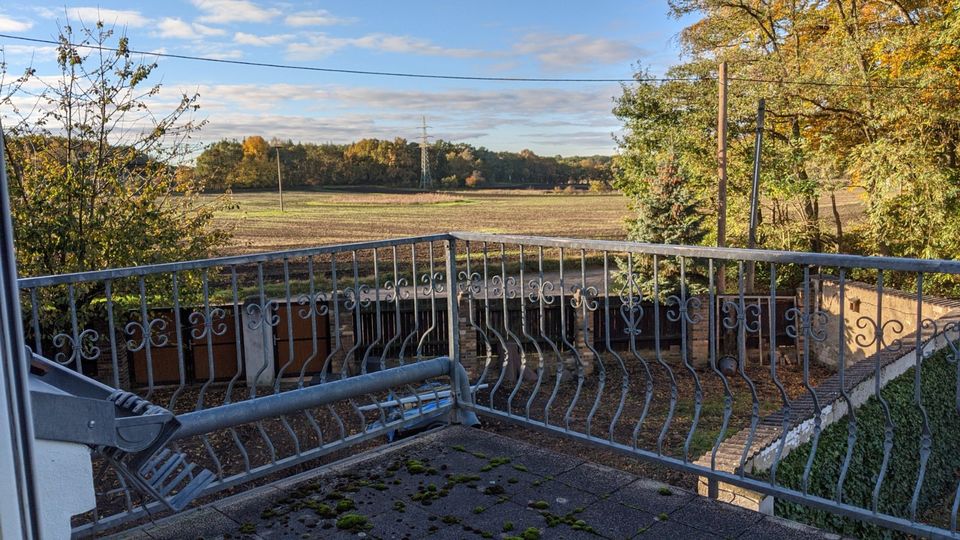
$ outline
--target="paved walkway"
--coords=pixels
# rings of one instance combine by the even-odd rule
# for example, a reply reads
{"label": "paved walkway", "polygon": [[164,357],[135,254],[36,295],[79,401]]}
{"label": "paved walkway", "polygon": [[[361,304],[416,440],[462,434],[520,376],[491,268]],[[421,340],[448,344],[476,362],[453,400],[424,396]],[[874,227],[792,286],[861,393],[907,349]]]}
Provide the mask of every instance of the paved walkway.
{"label": "paved walkway", "polygon": [[178,539],[183,538],[321,538],[446,539],[497,538],[542,539],[653,538],[698,539],[728,538],[747,539],[775,538],[782,540],[836,537],[811,528],[713,501],[683,490],[636,477],[631,474],[539,448],[482,430],[451,427],[364,454],[323,473],[306,473],[272,486],[261,488],[124,533],[122,538]]}

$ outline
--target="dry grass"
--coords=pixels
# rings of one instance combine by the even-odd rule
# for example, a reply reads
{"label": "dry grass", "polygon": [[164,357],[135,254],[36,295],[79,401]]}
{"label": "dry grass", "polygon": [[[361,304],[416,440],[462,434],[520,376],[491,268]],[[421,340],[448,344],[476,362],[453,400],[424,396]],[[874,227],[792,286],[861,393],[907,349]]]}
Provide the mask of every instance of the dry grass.
{"label": "dry grass", "polygon": [[234,239],[226,251],[230,254],[280,250],[348,242],[375,240],[462,230],[500,233],[609,239],[622,239],[624,235],[624,219],[628,213],[626,198],[619,194],[558,194],[529,190],[477,190],[434,194],[412,193],[358,193],[303,191],[284,192],[286,212],[280,213],[277,196],[273,193],[240,193],[232,196],[237,208],[222,213],[217,217],[221,223],[235,228]]}

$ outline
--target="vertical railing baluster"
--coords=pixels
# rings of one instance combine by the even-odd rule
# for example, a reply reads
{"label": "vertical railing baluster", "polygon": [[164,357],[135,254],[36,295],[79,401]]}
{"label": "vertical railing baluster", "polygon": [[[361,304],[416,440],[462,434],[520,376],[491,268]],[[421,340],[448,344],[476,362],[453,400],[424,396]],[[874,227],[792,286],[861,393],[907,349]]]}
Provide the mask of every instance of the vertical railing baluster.
{"label": "vertical railing baluster", "polygon": [[[710,308],[708,312],[710,331],[709,337],[710,363],[712,371],[720,378],[723,388],[724,396],[722,420],[720,429],[711,451],[711,470],[716,470],[717,454],[720,446],[726,437],[726,433],[732,413],[733,397],[728,380],[718,364],[723,359],[718,357],[720,327],[731,329],[735,323],[728,320],[736,315],[731,313],[721,319],[718,310],[719,302],[723,302],[723,311],[728,312],[728,302],[721,299],[718,294],[718,285],[716,281],[714,266],[714,259],[709,259],[709,272]],[[716,480],[711,480],[709,486],[709,496],[716,499],[718,486]]]}
{"label": "vertical railing baluster", "polygon": [[925,320],[923,316],[923,287],[924,277],[923,273],[917,273],[916,284],[916,308],[917,316],[916,321],[915,348],[914,387],[914,401],[921,416],[921,438],[919,446],[919,468],[917,480],[910,503],[910,521],[916,521],[918,504],[932,447],[932,433],[927,412],[922,400],[922,365],[924,358],[923,330],[928,327],[931,331],[931,341],[936,338],[937,332],[936,323],[931,320]]}
{"label": "vertical railing baluster", "polygon": [[608,439],[611,443],[614,442],[615,428],[623,412],[628,394],[629,390],[629,374],[623,359],[614,349],[611,340],[611,315],[609,281],[610,274],[609,265],[609,253],[603,250],[603,266],[604,328],[604,341],[607,354],[613,357],[617,362],[620,367],[621,371],[620,397],[617,408],[612,416],[608,431]]}
{"label": "vertical railing baluster", "polygon": [[[521,243],[519,258],[519,291],[521,326],[521,335],[533,345],[538,358],[538,374],[535,386],[525,405],[525,419],[530,420],[530,404],[539,391],[542,382],[543,368],[543,354],[537,339],[530,335],[526,310],[526,297],[524,267],[525,263],[525,256],[524,247]],[[522,357],[521,369],[513,391],[508,399],[508,409],[512,409],[512,403],[527,375],[527,365],[528,361],[525,352]]]}
{"label": "vertical railing baluster", "polygon": [[[641,363],[645,377],[645,392],[644,403],[639,417],[632,432],[632,446],[634,450],[638,450],[639,435],[650,408],[654,394],[655,385],[653,376],[648,363],[639,352],[636,341],[640,333],[639,326],[644,314],[642,303],[642,292],[636,282],[634,267],[633,253],[629,252],[627,260],[628,275],[625,287],[627,306],[626,317],[628,326],[629,344],[631,352],[635,359]],[[636,290],[637,299],[634,295]],[[624,301],[623,296],[620,301]]]}
{"label": "vertical railing baluster", "polygon": [[[475,404],[477,403],[476,396],[484,383],[489,369],[492,364],[492,344],[487,336],[486,332],[477,319],[476,295],[481,291],[481,276],[473,271],[472,260],[471,244],[468,240],[465,244],[466,260],[466,271],[463,289],[468,301],[468,332],[473,332],[484,341],[484,363],[478,375],[472,391],[471,401]],[[488,303],[485,298],[483,303]],[[464,347],[463,342],[459,346]],[[467,370],[468,375],[471,370]]]}
{"label": "vertical railing baluster", "polygon": [[702,386],[698,375],[690,361],[688,347],[688,325],[698,324],[699,319],[689,313],[690,307],[699,307],[700,303],[696,297],[688,298],[686,279],[686,259],[678,256],[680,268],[680,295],[678,299],[678,310],[677,319],[681,324],[681,352],[682,362],[693,379],[694,383],[694,413],[691,422],[691,427],[685,440],[683,450],[683,458],[685,462],[689,460],[689,451],[699,420],[701,412],[703,395]]}
{"label": "vertical railing baluster", "polygon": [[588,437],[592,436],[592,421],[600,405],[606,381],[606,370],[602,357],[595,347],[595,336],[591,336],[590,327],[588,318],[593,317],[599,306],[596,299],[597,293],[595,287],[587,285],[586,270],[586,259],[585,250],[580,251],[581,269],[580,301],[582,310],[582,330],[584,344],[594,357],[598,370],[595,370],[598,382],[596,396],[585,421],[585,432]]}
{"label": "vertical railing baluster", "polygon": [[848,472],[857,438],[857,424],[855,408],[846,387],[846,348],[845,344],[846,326],[845,318],[846,300],[846,270],[842,268],[839,270],[838,285],[839,289],[838,296],[838,342],[838,376],[841,396],[847,407],[847,446],[835,490],[834,500],[841,504],[843,497],[843,488]]}
{"label": "vertical railing baluster", "polygon": [[[232,394],[234,386],[244,372],[241,313],[242,309],[239,298],[237,269],[235,265],[230,265],[231,290],[232,294],[236,357],[236,372],[231,378],[227,385],[223,404],[226,405],[232,402]],[[234,443],[241,455],[244,467],[244,472],[249,473],[251,469],[249,455],[245,446],[240,439],[235,429],[231,427],[228,430]]]}
{"label": "vertical railing baluster", "polygon": [[[340,315],[340,293],[338,281],[337,266],[337,253],[331,253],[331,285],[330,306],[333,312],[334,346],[329,353],[326,358],[319,377],[319,385],[327,382],[328,374],[333,372],[332,362],[341,351],[343,347],[341,332]],[[339,437],[342,442],[346,437],[346,426],[343,420],[333,407],[332,405],[327,405],[326,409],[337,424],[339,432]],[[344,355],[343,362],[346,363],[346,355]]]}
{"label": "vertical railing baluster", "polygon": [[[746,332],[756,330],[749,324],[748,309],[745,298],[745,290],[746,286],[744,262],[740,261],[738,265],[738,354],[739,358],[738,367],[738,372],[747,385],[751,396],[751,418],[748,436],[741,454],[740,463],[738,469],[742,479],[746,473],[746,461],[755,436],[760,417],[759,412],[760,404],[755,385],[746,372],[747,355],[746,344]],[[759,329],[759,323],[755,329]],[[749,305],[753,307],[754,303]]]}
{"label": "vertical railing baluster", "polygon": [[678,399],[678,386],[673,371],[663,357],[661,342],[661,329],[660,310],[661,306],[659,268],[660,264],[658,255],[653,255],[653,291],[654,313],[654,339],[656,359],[659,365],[667,372],[670,383],[670,399],[668,412],[657,439],[657,455],[663,455],[663,444],[669,431],[675,412]]}
{"label": "vertical railing baluster", "polygon": [[[105,280],[105,287],[106,307],[108,322],[109,344],[110,348],[113,386],[119,389],[121,386],[117,348],[114,308],[114,304],[112,292],[112,280]],[[35,329],[37,346],[39,347],[40,339],[38,325]],[[36,300],[31,290],[32,301]],[[32,309],[36,310],[36,304],[34,304]],[[34,312],[35,324],[36,322],[36,312]]]}
{"label": "vertical railing baluster", "polygon": [[884,431],[883,456],[880,469],[872,493],[872,511],[879,512],[880,491],[887,471],[894,442],[894,425],[889,405],[882,393],[881,371],[882,367],[881,354],[885,345],[884,329],[886,325],[883,321],[882,307],[883,303],[883,285],[884,275],[883,270],[878,270],[876,287],[877,293],[877,299],[876,320],[874,324],[875,357],[874,366],[874,388],[875,394],[884,412]]}
{"label": "vertical railing baluster", "polygon": [[816,390],[810,383],[809,366],[811,359],[811,343],[814,335],[812,325],[813,315],[811,311],[810,266],[804,266],[803,281],[803,310],[800,320],[804,337],[803,344],[803,385],[810,394],[814,409],[814,427],[810,450],[802,478],[802,490],[804,494],[808,494],[809,480],[818,447],[820,435],[822,431],[822,410]]}
{"label": "vertical railing baluster", "polygon": [[[542,246],[538,248],[538,274],[536,291],[539,321],[539,337],[550,347],[556,359],[555,383],[544,407],[544,424],[549,426],[549,410],[558,393],[562,380],[563,356],[554,340],[550,338],[546,325],[546,306],[552,304],[554,300],[552,293],[554,288],[552,283],[544,280],[544,250]],[[538,380],[538,388],[548,368],[541,361],[541,376]],[[527,403],[527,416],[532,405],[533,395]],[[559,306],[561,313],[565,309],[562,301]]]}
{"label": "vertical railing baluster", "polygon": [[[147,297],[144,277],[139,277],[140,308],[140,314],[141,314],[143,346],[145,353],[148,383],[148,391],[143,398],[150,400],[154,390],[154,378],[152,352],[152,322],[149,318],[147,307]],[[71,295],[73,290],[71,284]]]}
{"label": "vertical railing baluster", "polygon": [[[789,396],[777,373],[778,362],[776,341],[777,335],[777,266],[771,262],[770,267],[770,306],[769,321],[770,351],[770,368],[771,378],[780,394],[782,405],[781,431],[774,460],[770,468],[770,485],[776,485],[776,474],[784,451],[787,435],[790,431],[792,419],[792,410]],[[841,316],[841,326],[844,320]],[[844,333],[841,331],[841,340]]]}
{"label": "vertical railing baluster", "polygon": [[[375,321],[374,325],[374,338],[365,350],[361,360],[361,374],[366,374],[368,369],[367,365],[372,351],[376,347],[383,343],[383,334],[382,315],[380,303],[379,258],[378,254],[379,249],[372,249],[373,260],[374,296],[373,295]],[[387,422],[385,410],[380,399],[371,394],[367,394],[367,398],[376,405],[381,425],[385,425]],[[383,355],[381,355],[378,365],[380,370],[386,369],[383,360]],[[394,391],[391,388],[388,393],[391,397],[396,395]]]}
{"label": "vertical railing baluster", "polygon": [[[571,419],[582,390],[585,379],[584,363],[579,351],[575,345],[576,341],[576,334],[579,330],[576,324],[572,325],[574,334],[568,340],[566,336],[566,326],[565,321],[562,324],[562,337],[564,343],[572,353],[576,363],[576,367],[577,385],[572,399],[565,412],[564,419],[564,429],[569,432]],[[560,304],[566,311],[565,294],[565,281],[564,266],[565,252],[563,248],[560,249],[560,271],[559,275],[560,289]],[[571,299],[570,306],[575,310],[580,308],[576,295],[577,286],[573,285],[570,290],[574,294]]]}
{"label": "vertical railing baluster", "polygon": [[[257,284],[259,296],[259,328],[255,323],[250,329],[254,331],[261,330],[263,345],[262,362],[254,376],[250,388],[250,400],[257,399],[257,389],[261,377],[268,367],[268,349],[265,345],[271,341],[272,328],[271,324],[273,316],[271,312],[272,304],[267,301],[265,291],[263,269],[263,263],[257,263]],[[271,463],[276,463],[276,449],[265,429],[262,422],[256,422],[256,427],[268,450]],[[251,304],[247,310],[253,312],[250,308],[255,307]]]}
{"label": "vertical railing baluster", "polygon": [[[307,257],[308,287],[307,293],[298,297],[298,304],[306,306],[297,312],[301,320],[309,320],[311,339],[311,352],[303,362],[299,371],[297,381],[297,389],[303,389],[306,373],[311,365],[317,358],[319,354],[319,344],[317,332],[317,316],[325,314],[326,305],[319,305],[324,295],[317,293],[315,281],[314,259],[312,255]],[[304,409],[303,413],[317,437],[317,446],[322,446],[324,440],[322,430],[310,409]],[[284,280],[289,284],[289,277]]]}
{"label": "vertical railing baluster", "polygon": [[32,327],[34,336],[34,352],[39,355],[43,356],[42,334],[39,313],[39,301],[36,287],[30,289]]}
{"label": "vertical railing baluster", "polygon": [[172,272],[172,279],[173,310],[174,320],[174,325],[176,340],[178,371],[178,386],[169,399],[169,404],[168,408],[172,411],[176,411],[176,403],[179,396],[186,387],[186,369],[184,355],[184,334],[180,311],[179,279],[178,272]]}
{"label": "vertical railing baluster", "polygon": [[457,247],[456,240],[450,238],[446,243],[446,274],[448,345],[448,354],[453,367],[451,377],[451,396],[453,400],[454,407],[459,407],[463,401],[468,400],[470,396],[463,396],[460,392],[461,376],[460,368],[462,367],[461,358],[459,327],[459,309],[457,295]]}
{"label": "vertical railing baluster", "polygon": [[[352,288],[345,289],[345,307],[352,312],[354,333],[354,344],[345,354],[340,376],[342,380],[349,377],[350,359],[357,360],[357,352],[363,344],[364,336],[361,313],[363,288],[360,282],[358,257],[357,250],[352,250],[352,266],[353,284]],[[348,402],[361,424],[361,431],[366,432],[368,427],[366,416],[359,408],[354,399],[349,399]]]}
{"label": "vertical railing baluster", "polygon": [[[224,333],[213,323],[216,316],[210,305],[208,269],[204,269],[201,276],[203,307],[202,317],[194,317],[194,325],[201,323],[202,325],[199,330],[195,328],[191,331],[191,337],[195,340],[204,338],[207,355],[208,371],[208,378],[199,390],[194,410],[201,410],[205,408],[204,400],[207,389],[215,379],[215,369],[213,353],[213,336]],[[217,477],[222,479],[224,476],[221,462],[207,435],[203,434],[201,438],[203,446],[213,462],[217,471]],[[178,344],[181,340],[181,331],[179,311],[179,292],[176,274],[174,274],[175,317],[178,339]],[[181,374],[183,365],[181,361]]]}
{"label": "vertical railing baluster", "polygon": [[[402,333],[401,306],[401,301],[404,296],[403,288],[406,281],[400,274],[398,256],[397,246],[392,246],[392,257],[393,279],[394,295],[393,299],[394,307],[394,330],[393,337],[384,345],[383,352],[381,356],[381,365],[384,365],[386,357],[390,348],[396,343],[400,343],[397,360],[400,366],[404,365],[403,354],[409,336],[405,338]],[[423,415],[423,401],[418,391],[410,385],[406,385],[406,390],[416,399],[418,413]],[[414,276],[413,283],[414,292],[416,288],[416,280]]]}
{"label": "vertical railing baluster", "polygon": [[283,270],[284,292],[286,308],[287,346],[287,361],[278,368],[273,390],[275,394],[280,392],[280,385],[287,368],[292,365],[295,359],[295,351],[293,335],[293,313],[289,267],[289,258],[283,257]]}

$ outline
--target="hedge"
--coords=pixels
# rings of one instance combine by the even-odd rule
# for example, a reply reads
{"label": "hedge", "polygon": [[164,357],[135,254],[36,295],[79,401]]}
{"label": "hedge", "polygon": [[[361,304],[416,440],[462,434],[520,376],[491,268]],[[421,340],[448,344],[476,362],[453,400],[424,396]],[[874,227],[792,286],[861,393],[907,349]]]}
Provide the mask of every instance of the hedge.
{"label": "hedge", "polygon": [[[922,400],[926,409],[932,435],[932,446],[920,495],[917,516],[922,522],[925,511],[951,506],[960,467],[960,415],[957,410],[957,365],[947,360],[946,352],[942,351],[923,362],[921,373]],[[922,429],[922,417],[914,399],[914,367],[888,384],[881,392],[889,405],[895,428],[892,454],[880,494],[879,509],[882,513],[908,518],[910,505],[919,472],[919,451]],[[880,401],[873,396],[855,412],[857,437],[849,469],[843,488],[842,502],[864,508],[871,508],[873,491],[882,461],[885,417]],[[847,451],[848,421],[847,416],[822,431],[809,482],[809,494],[834,499],[840,469]],[[776,515],[809,524],[825,530],[860,538],[893,538],[900,534],[880,527],[795,503],[777,500],[775,507]],[[796,449],[783,459],[777,471],[777,484],[801,490],[803,472],[812,446],[809,442]],[[944,528],[949,523],[933,523]]]}

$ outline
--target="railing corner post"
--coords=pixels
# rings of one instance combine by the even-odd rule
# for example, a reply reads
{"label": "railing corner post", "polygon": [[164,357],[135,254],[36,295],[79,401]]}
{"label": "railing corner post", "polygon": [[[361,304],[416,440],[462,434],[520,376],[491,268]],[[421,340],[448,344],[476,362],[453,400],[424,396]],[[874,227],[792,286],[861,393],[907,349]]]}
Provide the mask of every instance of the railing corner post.
{"label": "railing corner post", "polygon": [[451,362],[451,393],[454,403],[454,410],[452,420],[458,424],[461,417],[459,409],[463,396],[460,395],[462,370],[461,365],[459,335],[459,320],[457,291],[456,238],[449,237],[446,244],[446,277],[447,299],[448,354]]}

